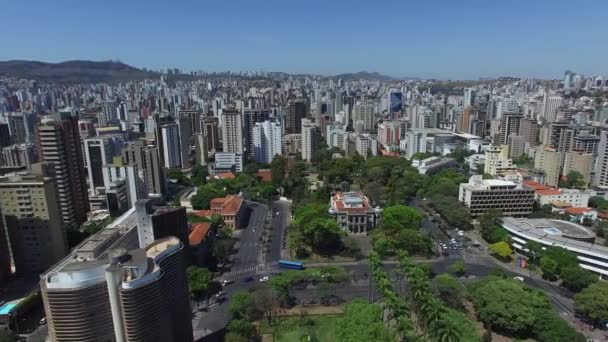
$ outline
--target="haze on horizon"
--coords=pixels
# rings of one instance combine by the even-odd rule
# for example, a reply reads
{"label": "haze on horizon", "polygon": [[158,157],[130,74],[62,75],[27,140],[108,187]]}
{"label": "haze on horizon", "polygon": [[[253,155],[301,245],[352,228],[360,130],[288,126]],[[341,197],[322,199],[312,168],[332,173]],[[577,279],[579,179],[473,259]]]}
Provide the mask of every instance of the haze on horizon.
{"label": "haze on horizon", "polygon": [[3,47],[0,51],[0,60],[22,59],[55,62],[80,59],[87,60],[117,59],[131,65],[156,70],[174,66],[186,71],[236,71],[257,70],[330,75],[364,70],[396,77],[414,77],[448,79],[476,79],[480,77],[515,76],[559,79],[567,68],[589,75],[608,74],[607,56],[608,45],[604,43],[608,25],[604,17],[608,10],[608,2],[598,1],[575,2],[571,1],[456,1],[442,0],[422,2],[390,1],[323,1],[291,2],[272,0],[254,2],[242,0],[232,1],[120,1],[88,2],[35,0],[26,2],[9,2],[4,4],[0,30],[3,34]]}

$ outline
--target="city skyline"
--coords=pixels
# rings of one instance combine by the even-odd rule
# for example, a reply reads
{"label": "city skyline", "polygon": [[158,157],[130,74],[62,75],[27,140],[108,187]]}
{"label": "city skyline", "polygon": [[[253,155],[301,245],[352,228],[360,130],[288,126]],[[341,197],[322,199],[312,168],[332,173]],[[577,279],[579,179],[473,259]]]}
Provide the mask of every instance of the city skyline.
{"label": "city skyline", "polygon": [[[0,31],[5,32],[5,48],[0,53],[0,60],[36,60],[54,62],[69,60],[101,60],[116,59],[137,67],[157,70],[175,66],[186,71],[239,71],[256,70],[329,75],[362,71],[377,72],[398,78],[409,77],[448,79],[473,79],[505,76],[559,79],[565,70],[570,69],[587,75],[608,73],[602,58],[608,51],[601,43],[604,23],[602,16],[608,4],[594,1],[592,11],[568,2],[559,1],[526,3],[524,8],[513,3],[485,4],[474,0],[465,4],[439,1],[428,4],[385,1],[381,3],[346,2],[288,4],[272,1],[262,3],[234,2],[227,4],[208,2],[202,4],[188,1],[177,4],[147,3],[135,1],[116,7],[106,3],[72,4],[68,7],[44,2],[33,4],[9,3],[2,8],[6,18],[0,24]],[[28,19],[28,26],[20,23],[25,13]]]}

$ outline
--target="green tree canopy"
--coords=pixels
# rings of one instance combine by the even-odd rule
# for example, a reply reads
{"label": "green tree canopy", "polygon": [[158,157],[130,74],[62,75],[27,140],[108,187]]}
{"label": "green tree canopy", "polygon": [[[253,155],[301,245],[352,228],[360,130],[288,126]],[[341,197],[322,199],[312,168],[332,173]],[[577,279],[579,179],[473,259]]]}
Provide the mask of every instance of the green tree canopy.
{"label": "green tree canopy", "polygon": [[556,279],[557,275],[559,274],[558,271],[558,265],[556,261],[551,258],[547,256],[543,256],[540,260],[540,266],[543,273],[543,277],[547,279],[552,280]]}
{"label": "green tree canopy", "polygon": [[225,197],[227,194],[226,190],[216,183],[210,183],[199,187],[196,194],[192,196],[191,201],[194,210],[209,209],[210,201],[215,198],[221,197]]}
{"label": "green tree canopy", "polygon": [[191,266],[187,268],[187,272],[189,289],[192,298],[199,299],[203,299],[209,296],[220,288],[219,284],[213,280],[213,273],[207,269],[203,268],[199,268],[195,266]]}
{"label": "green tree canopy", "polygon": [[579,266],[566,266],[561,269],[560,273],[560,277],[562,280],[562,286],[566,287],[574,292],[579,292],[590,285],[598,281],[598,276],[594,273],[590,271],[584,269]]}
{"label": "green tree canopy", "polygon": [[502,258],[506,258],[510,256],[513,252],[508,242],[502,241],[500,241],[490,245],[489,248],[492,252]]}
{"label": "green tree canopy", "polygon": [[319,218],[314,220],[308,225],[304,226],[303,234],[309,245],[313,247],[317,251],[321,253],[328,253],[337,250],[341,244],[341,238],[343,234],[341,229],[333,219],[323,219]]}
{"label": "green tree canopy", "polygon": [[371,341],[384,342],[393,342],[388,329],[384,326],[382,310],[377,304],[369,304],[361,299],[356,299],[346,306],[344,314],[337,323],[338,327],[336,330],[337,334],[337,340],[341,341],[358,342],[367,342]]}
{"label": "green tree canopy", "polygon": [[584,177],[580,172],[575,170],[570,170],[566,176],[566,180],[561,181],[559,182],[559,186],[565,188],[572,188],[581,189],[586,187],[587,186],[587,182],[585,181]]}
{"label": "green tree canopy", "polygon": [[385,209],[382,220],[382,229],[389,235],[396,233],[403,229],[419,230],[423,221],[423,216],[416,209],[402,205],[395,205]]}
{"label": "green tree canopy", "polygon": [[590,285],[575,296],[575,309],[589,318],[596,321],[608,319],[608,284],[603,282],[599,282]]}
{"label": "green tree canopy", "polygon": [[507,334],[509,336],[516,336],[523,337],[532,336],[537,318],[546,313],[552,310],[548,300],[541,292],[522,286],[522,284],[511,279],[501,279],[493,277],[488,277],[471,285],[468,292],[471,297],[479,318],[485,325],[489,325],[496,331]]}
{"label": "green tree canopy", "polygon": [[456,309],[463,309],[463,302],[465,294],[465,291],[463,287],[456,278],[449,274],[441,274],[433,279],[433,285],[436,292],[439,298],[450,307]]}
{"label": "green tree canopy", "polygon": [[232,333],[234,333],[240,336],[248,338],[254,337],[256,334],[256,329],[254,325],[249,321],[245,319],[236,319],[230,321],[227,326],[227,330]]}
{"label": "green tree canopy", "polygon": [[248,291],[240,290],[233,295],[230,301],[229,309],[234,318],[239,319],[246,319],[251,320],[255,318],[255,303],[253,297]]}

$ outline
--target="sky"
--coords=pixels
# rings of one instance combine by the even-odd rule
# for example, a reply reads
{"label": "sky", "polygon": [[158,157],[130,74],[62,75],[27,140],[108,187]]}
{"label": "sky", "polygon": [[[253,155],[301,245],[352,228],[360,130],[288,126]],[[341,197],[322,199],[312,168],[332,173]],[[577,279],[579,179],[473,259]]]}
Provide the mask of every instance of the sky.
{"label": "sky", "polygon": [[2,0],[0,4],[0,60],[22,59],[55,62],[78,59],[97,60],[117,59],[134,66],[155,69],[174,67],[187,71],[238,71],[255,70],[332,75],[348,72],[374,71],[396,77],[415,77],[449,79],[472,79],[503,76],[561,78],[566,69],[589,75],[608,74],[608,1],[604,0],[419,0],[415,1],[361,0],[190,0],[157,1],[153,0],[22,0],[18,1]]}

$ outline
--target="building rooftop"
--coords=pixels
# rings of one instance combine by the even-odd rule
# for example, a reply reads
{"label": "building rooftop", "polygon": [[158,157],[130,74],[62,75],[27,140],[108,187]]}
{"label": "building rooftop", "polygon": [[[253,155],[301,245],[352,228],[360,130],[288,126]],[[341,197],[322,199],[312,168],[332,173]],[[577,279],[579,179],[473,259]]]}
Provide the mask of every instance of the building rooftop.
{"label": "building rooftop", "polygon": [[522,235],[532,240],[552,246],[568,248],[568,249],[582,253],[590,253],[602,258],[608,258],[608,247],[598,244],[582,241],[583,239],[588,240],[595,238],[595,234],[588,229],[578,224],[567,221],[551,219],[538,219],[502,217],[502,226],[509,231],[518,235]]}
{"label": "building rooftop", "polygon": [[208,233],[211,228],[211,223],[209,222],[202,222],[194,225],[193,226],[191,231],[189,235],[189,245],[191,246],[195,246],[200,244],[206,237]]}

